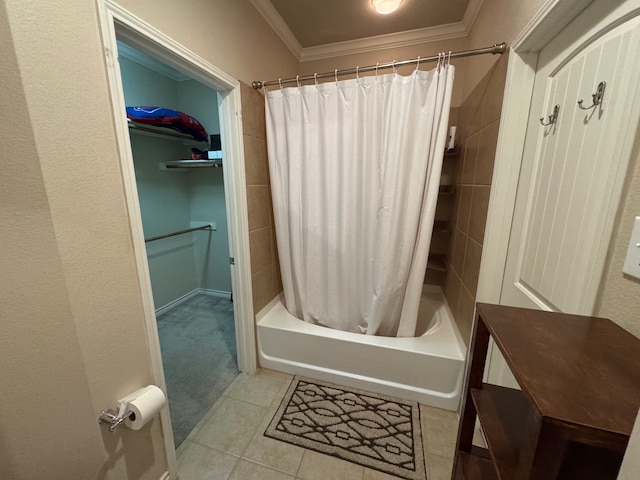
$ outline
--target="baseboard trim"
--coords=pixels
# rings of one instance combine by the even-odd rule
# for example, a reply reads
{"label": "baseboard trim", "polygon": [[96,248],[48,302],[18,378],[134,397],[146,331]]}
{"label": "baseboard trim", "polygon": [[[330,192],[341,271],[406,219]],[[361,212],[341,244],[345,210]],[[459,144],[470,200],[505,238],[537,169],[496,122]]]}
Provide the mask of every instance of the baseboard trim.
{"label": "baseboard trim", "polygon": [[164,314],[189,300],[197,295],[205,295],[229,299],[231,298],[231,292],[200,288],[197,288],[189,292],[161,307],[155,310],[156,316]]}
{"label": "baseboard trim", "polygon": [[198,294],[201,294],[211,296],[224,298],[229,299],[231,298],[231,292],[222,291],[218,290],[206,289],[200,288],[196,290],[198,290]]}

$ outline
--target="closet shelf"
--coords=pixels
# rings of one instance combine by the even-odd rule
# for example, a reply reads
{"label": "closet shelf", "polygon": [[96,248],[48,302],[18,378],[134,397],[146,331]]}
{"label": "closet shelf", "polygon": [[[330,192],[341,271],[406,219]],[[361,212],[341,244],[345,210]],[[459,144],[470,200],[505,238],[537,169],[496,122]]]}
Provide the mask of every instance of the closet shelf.
{"label": "closet shelf", "polygon": [[160,170],[168,170],[183,171],[189,168],[222,168],[222,158],[217,158],[215,159],[186,159],[171,161],[160,162]]}
{"label": "closet shelf", "polygon": [[139,123],[127,118],[129,131],[138,134],[156,137],[160,137],[171,140],[189,143],[191,144],[198,145],[206,144],[207,142],[197,140],[190,135],[182,133],[172,129]]}

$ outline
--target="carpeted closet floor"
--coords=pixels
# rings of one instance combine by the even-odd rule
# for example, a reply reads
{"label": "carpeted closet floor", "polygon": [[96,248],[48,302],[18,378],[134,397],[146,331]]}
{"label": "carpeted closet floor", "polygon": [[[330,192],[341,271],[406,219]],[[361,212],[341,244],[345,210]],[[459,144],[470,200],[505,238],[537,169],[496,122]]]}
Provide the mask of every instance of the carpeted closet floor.
{"label": "carpeted closet floor", "polygon": [[175,444],[178,447],[238,375],[233,309],[233,303],[228,299],[204,295],[198,295],[157,318],[160,342]]}

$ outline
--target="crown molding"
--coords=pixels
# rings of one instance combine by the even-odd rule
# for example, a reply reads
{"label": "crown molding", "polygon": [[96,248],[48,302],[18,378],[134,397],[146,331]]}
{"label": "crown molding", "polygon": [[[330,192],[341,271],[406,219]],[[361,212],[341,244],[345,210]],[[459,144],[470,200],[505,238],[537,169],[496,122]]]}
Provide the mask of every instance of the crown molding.
{"label": "crown molding", "polygon": [[363,53],[385,49],[404,47],[424,43],[464,37],[468,36],[484,0],[470,0],[462,20],[459,22],[364,38],[353,40],[303,48],[269,0],[249,0],[289,49],[299,62],[312,61],[327,58]]}
{"label": "crown molding", "polygon": [[384,49],[397,48],[429,42],[463,37],[468,34],[461,21],[450,24],[376,36],[359,39],[355,40],[303,48],[299,60],[302,62],[347,55],[363,53]]}
{"label": "crown molding", "polygon": [[189,80],[190,77],[161,62],[139,51],[120,41],[117,41],[118,55],[138,64],[175,81],[182,81]]}
{"label": "crown molding", "polygon": [[475,21],[484,1],[485,0],[469,0],[465,13],[461,22],[464,26],[468,35]]}
{"label": "crown molding", "polygon": [[299,62],[301,57],[301,53],[303,49],[301,45],[293,33],[273,6],[269,0],[250,0],[252,4],[291,52]]}

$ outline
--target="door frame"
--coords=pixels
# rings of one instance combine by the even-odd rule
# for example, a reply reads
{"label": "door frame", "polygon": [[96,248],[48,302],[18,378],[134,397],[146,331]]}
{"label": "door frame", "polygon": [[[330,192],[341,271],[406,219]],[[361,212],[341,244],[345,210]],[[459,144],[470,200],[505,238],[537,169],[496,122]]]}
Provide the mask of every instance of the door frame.
{"label": "door frame", "polygon": [[[144,311],[146,328],[151,354],[151,364],[155,384],[166,390],[155,312],[137,189],[125,109],[125,103],[117,53],[116,34],[128,44],[145,53],[150,54],[170,66],[185,72],[190,76],[217,91],[222,145],[225,154],[223,160],[225,197],[229,231],[229,254],[236,261],[230,266],[233,296],[238,369],[244,373],[253,374],[257,368],[257,359],[251,279],[245,169],[241,107],[240,82],[189,50],[119,5],[113,0],[97,0],[109,87],[111,97],[119,156],[137,271]],[[177,472],[177,463],[168,407],[161,410],[161,419],[169,468],[169,475],[172,479]]]}
{"label": "door frame", "polygon": [[485,235],[476,297],[478,302],[499,303],[511,229],[511,223],[514,212],[517,186],[524,150],[524,145],[532,98],[538,55],[540,50],[594,0],[549,0],[512,43],[510,47],[504,96],[503,101]]}

